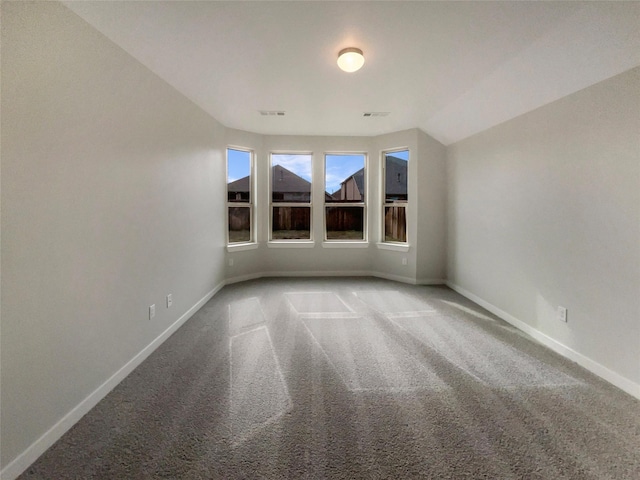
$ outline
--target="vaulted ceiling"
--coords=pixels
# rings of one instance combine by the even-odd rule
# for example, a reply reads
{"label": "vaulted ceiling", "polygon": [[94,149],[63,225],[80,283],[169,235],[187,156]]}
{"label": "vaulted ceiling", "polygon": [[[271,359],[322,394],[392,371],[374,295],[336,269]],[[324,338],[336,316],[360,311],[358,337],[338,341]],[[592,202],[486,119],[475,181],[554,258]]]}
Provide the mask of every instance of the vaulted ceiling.
{"label": "vaulted ceiling", "polygon": [[[640,65],[640,2],[372,2],[292,2],[130,1],[116,2],[68,1],[62,3],[226,126],[266,134],[309,135],[373,135],[418,127],[445,144],[450,144],[634,67]],[[361,70],[347,75],[335,66],[338,50],[352,46],[363,49],[367,61]],[[261,110],[286,111],[285,116],[262,116]],[[369,112],[389,112],[388,116],[363,117]]]}

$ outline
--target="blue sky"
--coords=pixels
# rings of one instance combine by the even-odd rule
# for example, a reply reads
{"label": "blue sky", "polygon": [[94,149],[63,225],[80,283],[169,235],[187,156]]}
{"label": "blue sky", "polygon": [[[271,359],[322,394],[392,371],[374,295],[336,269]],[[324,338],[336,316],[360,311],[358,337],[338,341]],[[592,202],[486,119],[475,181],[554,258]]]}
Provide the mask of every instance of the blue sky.
{"label": "blue sky", "polygon": [[326,155],[325,171],[326,183],[326,191],[331,194],[340,188],[340,183],[353,174],[364,167],[365,163],[365,156],[361,154],[356,155]]}
{"label": "blue sky", "polygon": [[391,156],[408,161],[409,159],[409,151],[407,150],[402,150],[404,151],[400,151],[388,152],[387,155]]}
{"label": "blue sky", "polygon": [[312,179],[312,155],[308,154],[271,154],[272,162],[272,166],[279,165],[294,173],[310,182]]}
{"label": "blue sky", "polygon": [[228,176],[227,183],[230,183],[241,178],[248,176],[250,173],[250,152],[228,149]]}

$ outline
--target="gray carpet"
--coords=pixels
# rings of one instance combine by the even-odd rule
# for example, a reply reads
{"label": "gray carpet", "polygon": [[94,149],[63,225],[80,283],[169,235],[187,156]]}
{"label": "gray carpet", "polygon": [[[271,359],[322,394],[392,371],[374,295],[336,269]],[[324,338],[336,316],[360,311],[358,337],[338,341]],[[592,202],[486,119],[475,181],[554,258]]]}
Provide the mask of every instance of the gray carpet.
{"label": "gray carpet", "polygon": [[417,478],[450,479],[640,479],[640,402],[548,350],[449,289],[403,285],[379,279],[264,279],[228,286],[221,291],[19,478],[24,479],[394,479]]}

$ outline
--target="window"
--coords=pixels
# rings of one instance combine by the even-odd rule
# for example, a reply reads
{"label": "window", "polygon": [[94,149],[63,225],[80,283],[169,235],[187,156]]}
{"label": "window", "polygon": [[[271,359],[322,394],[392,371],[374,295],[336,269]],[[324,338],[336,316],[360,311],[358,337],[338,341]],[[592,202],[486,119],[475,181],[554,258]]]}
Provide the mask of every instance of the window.
{"label": "window", "polygon": [[366,203],[365,190],[366,186],[365,155],[361,154],[326,154],[325,159],[325,239],[343,241],[362,241],[366,239],[366,218],[365,207]]}
{"label": "window", "polygon": [[270,240],[312,240],[311,230],[312,154],[279,154],[271,153],[271,235]]}
{"label": "window", "polygon": [[253,221],[253,152],[232,148],[227,148],[227,195],[228,223],[228,244],[250,243],[254,242]]}
{"label": "window", "polygon": [[400,150],[398,151],[389,151],[383,153],[383,186],[384,190],[383,203],[383,220],[382,224],[383,232],[383,242],[388,243],[407,243],[407,230],[406,211],[408,203],[408,172],[409,150]]}

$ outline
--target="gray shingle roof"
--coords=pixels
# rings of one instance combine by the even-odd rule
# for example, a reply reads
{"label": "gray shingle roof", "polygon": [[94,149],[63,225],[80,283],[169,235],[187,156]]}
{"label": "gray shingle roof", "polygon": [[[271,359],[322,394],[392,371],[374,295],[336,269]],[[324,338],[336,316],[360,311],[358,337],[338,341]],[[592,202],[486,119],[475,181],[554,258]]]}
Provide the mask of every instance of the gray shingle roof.
{"label": "gray shingle roof", "polygon": [[386,158],[387,162],[386,166],[385,191],[386,195],[402,196],[406,198],[407,194],[407,185],[408,163],[407,161],[387,154]]}
{"label": "gray shingle roof", "polygon": [[272,166],[272,191],[278,193],[294,192],[297,193],[310,193],[311,189],[311,183],[298,175],[279,165]]}
{"label": "gray shingle roof", "polygon": [[230,192],[249,192],[249,176],[246,176],[228,184],[227,191]]}
{"label": "gray shingle roof", "polygon": [[[311,189],[311,183],[298,175],[279,165],[272,166],[272,191],[276,193],[310,193]],[[228,192],[249,192],[249,176],[237,180],[228,184]]]}

